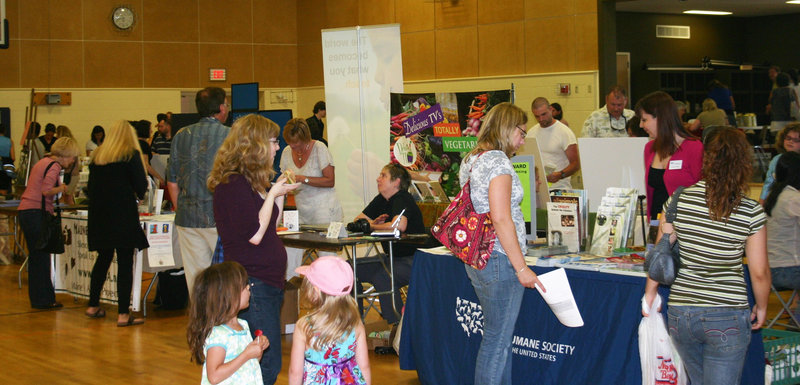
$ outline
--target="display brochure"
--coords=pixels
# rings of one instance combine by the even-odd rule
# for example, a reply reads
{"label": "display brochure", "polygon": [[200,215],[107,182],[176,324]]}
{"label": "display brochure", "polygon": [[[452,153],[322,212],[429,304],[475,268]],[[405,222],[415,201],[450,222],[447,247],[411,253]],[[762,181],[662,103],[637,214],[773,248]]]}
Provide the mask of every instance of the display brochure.
{"label": "display brochure", "polygon": [[536,287],[539,292],[561,323],[568,327],[580,327],[585,324],[576,303],[568,280],[564,269],[561,268],[538,276],[539,280],[546,289],[546,292],[541,290],[539,286]]}
{"label": "display brochure", "polygon": [[570,189],[559,189],[551,191],[550,196],[550,201],[554,202],[573,203],[577,204],[578,210],[578,228],[580,236],[580,249],[585,250],[589,247],[587,246],[588,238],[588,204],[586,190]]}
{"label": "display brochure", "polygon": [[607,188],[605,196],[612,197],[629,198],[625,232],[626,237],[632,237],[634,229],[635,229],[634,222],[636,215],[636,206],[638,193],[638,189],[632,188],[611,187]]}
{"label": "display brochure", "polygon": [[548,229],[547,237],[549,246],[567,245],[568,251],[574,253],[579,252],[580,246],[580,234],[578,228],[578,206],[573,203],[566,203],[548,202],[547,207]]}
{"label": "display brochure", "polygon": [[600,256],[611,256],[613,251],[622,240],[621,236],[623,232],[625,217],[625,211],[623,207],[605,206],[601,204],[598,208],[591,245],[588,253]]}

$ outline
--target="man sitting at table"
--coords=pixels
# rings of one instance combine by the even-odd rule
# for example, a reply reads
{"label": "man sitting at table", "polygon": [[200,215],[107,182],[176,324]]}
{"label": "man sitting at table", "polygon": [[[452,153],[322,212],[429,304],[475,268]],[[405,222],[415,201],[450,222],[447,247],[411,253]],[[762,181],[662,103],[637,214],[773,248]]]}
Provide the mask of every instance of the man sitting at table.
{"label": "man sitting at table", "polygon": [[[408,192],[411,181],[408,171],[400,165],[391,163],[383,167],[377,179],[377,185],[379,193],[353,221],[364,218],[369,222],[373,231],[391,230],[393,223],[397,220],[397,228],[401,233],[414,234],[420,234],[425,233],[421,212],[412,196]],[[385,253],[376,260],[368,262],[359,262],[356,271],[358,281],[372,284],[378,292],[391,291],[391,278],[389,274],[388,242],[381,242]],[[411,273],[413,257],[417,247],[410,244],[396,243],[392,245],[394,264],[395,298],[397,314],[401,312],[403,303],[398,289],[408,284]],[[391,295],[379,295],[381,306],[381,314],[388,324],[397,324],[399,320],[395,312],[391,311]],[[359,300],[359,308],[363,313],[363,304]],[[402,216],[398,219],[402,211]]]}

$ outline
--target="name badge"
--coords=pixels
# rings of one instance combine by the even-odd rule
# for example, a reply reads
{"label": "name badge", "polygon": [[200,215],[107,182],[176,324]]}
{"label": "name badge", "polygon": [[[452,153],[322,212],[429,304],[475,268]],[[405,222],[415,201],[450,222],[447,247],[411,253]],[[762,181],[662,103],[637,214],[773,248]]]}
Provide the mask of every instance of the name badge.
{"label": "name badge", "polygon": [[678,170],[682,168],[682,160],[671,160],[669,163],[668,169],[671,170]]}

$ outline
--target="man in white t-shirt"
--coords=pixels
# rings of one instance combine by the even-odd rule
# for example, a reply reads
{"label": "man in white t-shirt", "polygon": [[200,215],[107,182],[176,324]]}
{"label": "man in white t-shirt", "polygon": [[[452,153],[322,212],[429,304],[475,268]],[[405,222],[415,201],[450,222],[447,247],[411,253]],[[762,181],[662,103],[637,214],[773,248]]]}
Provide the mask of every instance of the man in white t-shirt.
{"label": "man in white t-shirt", "polygon": [[548,100],[542,97],[538,97],[533,102],[531,107],[534,115],[539,124],[533,127],[529,135],[533,135],[537,140],[544,165],[546,176],[550,189],[571,189],[570,177],[580,169],[580,163],[575,135],[566,125],[553,118],[553,112]]}

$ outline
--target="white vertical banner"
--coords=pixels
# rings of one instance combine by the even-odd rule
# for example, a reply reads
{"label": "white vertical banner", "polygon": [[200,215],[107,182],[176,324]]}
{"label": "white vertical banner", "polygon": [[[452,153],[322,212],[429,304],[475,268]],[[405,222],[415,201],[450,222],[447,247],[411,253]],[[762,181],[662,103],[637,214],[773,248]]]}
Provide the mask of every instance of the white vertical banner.
{"label": "white vertical banner", "polygon": [[329,147],[336,167],[336,191],[343,208],[345,222],[355,217],[377,193],[376,179],[382,167],[389,162],[389,146],[390,92],[403,92],[402,62],[399,24],[343,28],[322,30],[323,63]]}

